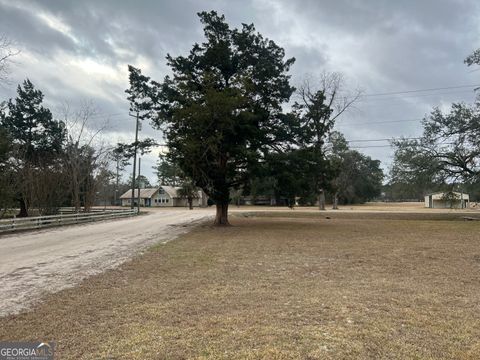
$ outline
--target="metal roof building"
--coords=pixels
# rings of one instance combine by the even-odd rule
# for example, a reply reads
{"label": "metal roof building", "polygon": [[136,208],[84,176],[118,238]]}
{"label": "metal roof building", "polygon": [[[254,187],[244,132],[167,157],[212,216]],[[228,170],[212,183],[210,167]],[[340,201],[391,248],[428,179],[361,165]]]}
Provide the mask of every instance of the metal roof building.
{"label": "metal roof building", "polygon": [[457,192],[435,192],[437,193],[432,193],[425,196],[425,207],[428,208],[443,208],[441,209],[450,208],[461,209],[469,207],[469,195],[465,193]]}

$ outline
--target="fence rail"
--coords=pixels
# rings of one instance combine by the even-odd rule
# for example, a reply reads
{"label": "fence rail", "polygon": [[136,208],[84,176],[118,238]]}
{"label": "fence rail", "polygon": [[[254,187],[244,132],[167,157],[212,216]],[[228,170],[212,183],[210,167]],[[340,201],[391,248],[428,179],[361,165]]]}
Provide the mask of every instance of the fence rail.
{"label": "fence rail", "polygon": [[0,233],[7,232],[36,229],[54,226],[58,226],[96,221],[137,215],[137,209],[130,209],[128,210],[109,210],[100,212],[84,213],[77,213],[54,215],[40,216],[36,217],[18,218],[0,220]]}

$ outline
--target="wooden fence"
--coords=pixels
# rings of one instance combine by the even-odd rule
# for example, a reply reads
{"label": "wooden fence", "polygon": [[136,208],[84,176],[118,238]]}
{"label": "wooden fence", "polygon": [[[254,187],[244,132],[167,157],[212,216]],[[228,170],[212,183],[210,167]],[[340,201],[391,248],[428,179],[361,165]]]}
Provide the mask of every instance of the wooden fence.
{"label": "wooden fence", "polygon": [[28,230],[56,226],[61,226],[71,224],[90,222],[109,219],[133,216],[137,214],[137,209],[119,210],[110,210],[99,212],[79,213],[75,213],[22,218],[16,218],[0,220],[0,233],[22,230]]}

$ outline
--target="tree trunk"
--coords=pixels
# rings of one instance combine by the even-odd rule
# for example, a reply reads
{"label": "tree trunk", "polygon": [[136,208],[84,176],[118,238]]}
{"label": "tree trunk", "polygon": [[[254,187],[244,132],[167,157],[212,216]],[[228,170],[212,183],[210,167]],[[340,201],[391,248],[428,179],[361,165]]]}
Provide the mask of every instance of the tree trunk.
{"label": "tree trunk", "polygon": [[319,195],[318,198],[319,206],[319,210],[325,210],[325,194],[323,190],[322,190]]}
{"label": "tree trunk", "polygon": [[338,210],[338,192],[335,192],[334,195],[333,200],[333,204],[332,209],[337,210]]}
{"label": "tree trunk", "polygon": [[188,198],[189,209],[192,210],[193,210],[193,198]]}
{"label": "tree trunk", "polygon": [[24,199],[22,195],[19,200],[20,208],[20,213],[16,216],[19,217],[28,217],[28,211],[25,200]]}
{"label": "tree trunk", "polygon": [[219,226],[228,226],[230,225],[228,221],[228,202],[222,202],[216,204],[216,216],[215,220],[214,225]]}

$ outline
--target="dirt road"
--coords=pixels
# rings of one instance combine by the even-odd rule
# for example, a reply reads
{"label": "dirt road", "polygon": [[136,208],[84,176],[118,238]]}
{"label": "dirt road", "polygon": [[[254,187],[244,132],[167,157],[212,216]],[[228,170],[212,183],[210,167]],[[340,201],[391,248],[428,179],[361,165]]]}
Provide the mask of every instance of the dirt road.
{"label": "dirt road", "polygon": [[[154,243],[168,241],[189,230],[192,225],[214,215],[215,208],[190,210],[182,209],[152,209],[147,214],[133,218],[42,230],[40,231],[0,236],[0,316],[18,312],[27,307],[47,293],[52,293],[79,283],[82,279],[117,266]],[[344,207],[336,211],[318,212],[317,208],[296,208],[295,212],[286,208],[258,207],[231,207],[231,212],[287,212],[291,217],[302,212],[311,212],[318,215],[339,217],[343,214],[362,212],[368,214],[393,212],[398,213],[425,212],[422,202],[404,205],[373,204],[351,207]],[[450,210],[427,209],[432,216],[449,215],[460,217],[461,213]]]}
{"label": "dirt road", "polygon": [[0,236],[0,316],[18,312],[28,307],[44,295],[76,284],[84,278],[117,266],[154,243],[168,241],[189,230],[192,225],[213,215],[213,209],[188,210],[184,209],[155,209],[144,215],[132,218],[50,229],[33,232]]}

